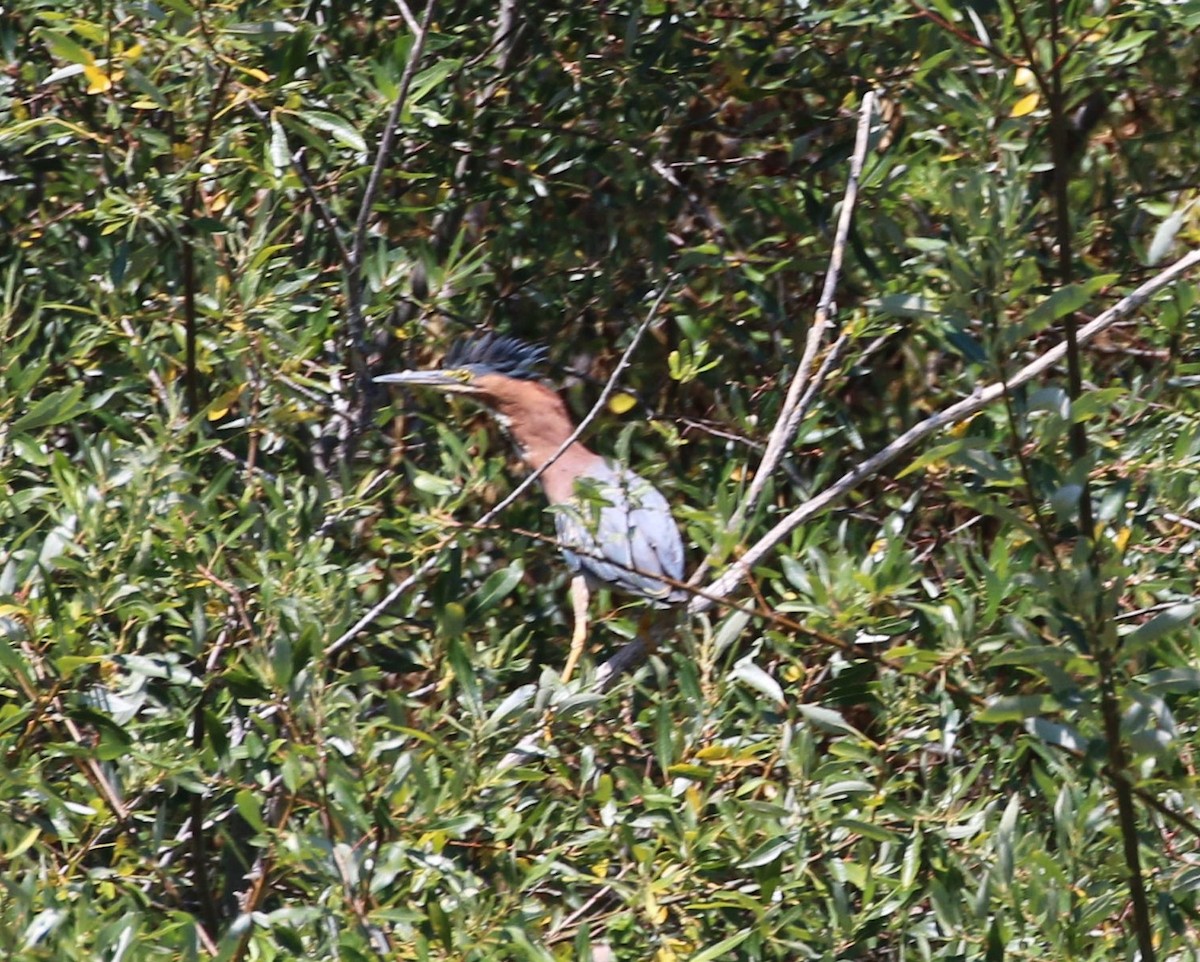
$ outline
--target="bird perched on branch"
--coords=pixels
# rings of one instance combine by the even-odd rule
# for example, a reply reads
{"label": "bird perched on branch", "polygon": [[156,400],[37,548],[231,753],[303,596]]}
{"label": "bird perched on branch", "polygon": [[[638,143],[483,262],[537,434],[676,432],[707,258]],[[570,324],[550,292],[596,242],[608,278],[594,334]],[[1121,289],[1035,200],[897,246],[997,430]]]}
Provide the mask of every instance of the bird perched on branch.
{"label": "bird perched on branch", "polygon": [[653,485],[622,465],[599,456],[577,441],[568,446],[556,460],[552,456],[575,429],[560,395],[537,380],[537,368],[546,358],[546,348],[513,338],[489,333],[458,341],[447,354],[440,369],[404,371],[375,378],[376,382],[430,388],[441,392],[468,396],[483,405],[511,439],[523,461],[534,471],[545,468],[538,480],[554,510],[558,543],[572,576],[571,591],[575,621],[570,654],[561,677],[569,681],[582,653],[587,636],[589,587],[604,587],[643,598],[658,608],[683,602],[687,593],[671,583],[682,580],[685,549],[666,499]]}

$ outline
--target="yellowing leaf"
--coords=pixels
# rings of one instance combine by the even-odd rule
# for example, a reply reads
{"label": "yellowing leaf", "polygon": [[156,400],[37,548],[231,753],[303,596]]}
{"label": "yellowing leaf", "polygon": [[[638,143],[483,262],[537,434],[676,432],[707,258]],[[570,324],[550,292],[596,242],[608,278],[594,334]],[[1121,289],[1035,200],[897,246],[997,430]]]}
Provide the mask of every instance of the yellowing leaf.
{"label": "yellowing leaf", "polygon": [[135,43],[135,44],[126,49],[121,55],[124,60],[129,61],[138,59],[143,54],[143,46],[139,43]]}
{"label": "yellowing leaf", "polygon": [[660,925],[667,920],[667,909],[659,904],[651,888],[647,888],[645,892],[644,901],[644,910],[649,921],[655,925]]}
{"label": "yellowing leaf", "polygon": [[92,64],[84,64],[83,72],[88,82],[86,93],[90,95],[108,91],[113,85],[112,79],[107,70]]}
{"label": "yellowing leaf", "polygon": [[1019,117],[1027,115],[1035,110],[1039,102],[1040,96],[1036,91],[1021,98],[1015,103],[1010,112],[1011,117]]}
{"label": "yellowing leaf", "polygon": [[626,392],[618,392],[612,396],[608,403],[609,410],[613,413],[619,415],[626,413],[636,405],[637,401],[634,396]]}
{"label": "yellowing leaf", "polygon": [[950,428],[947,433],[953,437],[960,438],[966,435],[972,422],[975,418],[974,414]]}
{"label": "yellowing leaf", "polygon": [[1013,79],[1014,86],[1021,88],[1030,86],[1035,82],[1035,77],[1032,71],[1027,67],[1020,67],[1015,71]]}
{"label": "yellowing leaf", "polygon": [[244,391],[246,384],[241,384],[225,392],[211,403],[207,415],[208,421],[218,421],[227,415],[230,409]]}

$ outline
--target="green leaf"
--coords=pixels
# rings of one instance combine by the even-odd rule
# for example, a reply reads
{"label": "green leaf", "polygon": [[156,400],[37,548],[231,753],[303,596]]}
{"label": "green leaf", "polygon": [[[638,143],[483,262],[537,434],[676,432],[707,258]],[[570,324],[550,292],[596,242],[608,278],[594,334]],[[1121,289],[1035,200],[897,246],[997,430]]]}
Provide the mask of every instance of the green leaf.
{"label": "green leaf", "polygon": [[735,610],[729,614],[714,635],[713,642],[713,648],[715,656],[719,657],[741,636],[751,619],[751,613],[740,610]]}
{"label": "green leaf", "polygon": [[458,485],[450,480],[437,475],[422,471],[414,471],[412,475],[412,482],[414,487],[421,491],[439,498],[445,498],[454,495],[459,489]]}
{"label": "green leaf", "polygon": [[1146,263],[1150,266],[1156,265],[1173,247],[1177,236],[1184,223],[1184,219],[1190,208],[1190,204],[1177,209],[1161,222],[1156,230],[1146,255]]}
{"label": "green leaf", "polygon": [[518,712],[522,711],[531,704],[537,691],[537,685],[530,683],[518,687],[508,694],[492,712],[488,717],[485,723],[485,731],[495,731],[507,719]]}
{"label": "green leaf", "polygon": [[768,840],[760,845],[749,855],[738,864],[739,869],[747,869],[754,868],[769,864],[777,860],[785,853],[794,849],[796,845],[796,838],[789,834]]}
{"label": "green leaf", "polygon": [[1038,717],[1026,719],[1026,726],[1028,730],[1046,744],[1082,753],[1087,749],[1087,742],[1073,726]]}
{"label": "green leaf", "polygon": [[346,146],[360,153],[366,153],[367,145],[361,134],[345,119],[335,114],[325,111],[308,110],[298,111],[296,115],[313,127],[330,133],[340,142]]}
{"label": "green leaf", "polygon": [[81,46],[67,34],[41,27],[38,31],[38,36],[43,40],[51,54],[57,58],[79,65],[89,65],[95,62],[95,58],[93,54]]}
{"label": "green leaf", "polygon": [[470,599],[466,607],[466,621],[474,624],[479,616],[497,605],[512,593],[524,577],[524,566],[519,560],[489,576],[484,583]]}
{"label": "green leaf", "polygon": [[769,674],[752,661],[750,655],[736,662],[730,674],[733,679],[741,681],[746,685],[780,705],[786,704],[786,700],[782,689],[778,682]]}
{"label": "green leaf", "polygon": [[1027,332],[1039,330],[1067,315],[1078,311],[1091,301],[1098,292],[1118,280],[1120,275],[1107,274],[1093,277],[1082,283],[1066,285],[1056,290],[1029,313],[1022,323],[1022,329]]}
{"label": "green leaf", "polygon": [[816,705],[806,704],[797,704],[797,710],[813,725],[823,730],[839,734],[848,734],[862,737],[860,732],[845,721],[841,713],[835,710]]}
{"label": "green leaf", "polygon": [[1178,667],[1158,669],[1147,673],[1144,677],[1144,683],[1147,689],[1154,692],[1188,693],[1200,690],[1200,669],[1189,667]]}
{"label": "green leaf", "polygon": [[948,460],[962,451],[968,443],[966,439],[957,439],[938,445],[916,458],[896,474],[896,479],[901,479],[925,468],[930,465]]}
{"label": "green leaf", "polygon": [[235,794],[235,805],[242,819],[257,833],[263,834],[269,831],[262,817],[262,801],[258,795],[249,789],[242,789]]}
{"label": "green leaf", "polygon": [[83,385],[76,384],[71,387],[41,399],[27,412],[18,418],[12,425],[12,432],[27,432],[66,421],[78,415],[84,409],[80,402],[83,392]]}
{"label": "green leaf", "polygon": [[1019,695],[1017,696],[997,696],[989,700],[986,706],[974,715],[976,722],[984,724],[996,724],[1022,720],[1057,710],[1058,706],[1053,697],[1041,695]]}
{"label": "green leaf", "polygon": [[277,20],[276,21],[244,22],[224,25],[222,29],[224,33],[236,36],[243,36],[258,39],[272,39],[279,36],[286,36],[295,32],[297,28],[289,22]]}
{"label": "green leaf", "polygon": [[1193,604],[1177,604],[1160,613],[1122,638],[1122,647],[1126,654],[1139,650],[1159,639],[1190,624],[1194,619],[1197,605]]}
{"label": "green leaf", "polygon": [[460,68],[461,61],[454,58],[444,58],[439,60],[429,67],[419,72],[413,79],[407,103],[411,105],[417,104],[428,94]]}

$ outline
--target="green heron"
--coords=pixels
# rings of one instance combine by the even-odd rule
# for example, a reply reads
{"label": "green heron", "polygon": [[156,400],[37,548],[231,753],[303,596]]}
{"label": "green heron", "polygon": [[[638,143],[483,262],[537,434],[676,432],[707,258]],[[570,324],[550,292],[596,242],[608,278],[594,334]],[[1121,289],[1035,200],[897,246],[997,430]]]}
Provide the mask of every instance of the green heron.
{"label": "green heron", "polygon": [[[665,607],[685,601],[686,593],[672,583],[682,580],[685,549],[666,499],[652,484],[622,465],[601,457],[575,441],[538,478],[549,502],[554,508],[558,543],[570,572],[574,622],[570,653],[561,678],[569,680],[582,653],[587,634],[589,587],[605,587],[645,599],[655,607]],[[484,406],[513,442],[522,460],[535,472],[543,467],[575,429],[563,401],[556,392],[538,381],[536,367],[546,359],[546,349],[514,338],[488,333],[455,342],[439,369],[406,371],[374,378],[377,382],[431,388],[445,393],[467,395]]]}

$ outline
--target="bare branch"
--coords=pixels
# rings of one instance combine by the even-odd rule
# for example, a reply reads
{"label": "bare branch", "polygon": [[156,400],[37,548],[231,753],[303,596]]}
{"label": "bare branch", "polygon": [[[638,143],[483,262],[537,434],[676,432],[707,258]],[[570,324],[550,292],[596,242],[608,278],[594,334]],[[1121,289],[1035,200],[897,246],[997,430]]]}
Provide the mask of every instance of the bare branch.
{"label": "bare branch", "polygon": [[390,111],[378,147],[375,159],[362,200],[350,247],[356,274],[361,268],[371,211],[382,181],[383,173],[389,161],[398,131],[399,120],[406,102],[416,68],[422,56],[435,0],[427,0],[421,23],[410,48],[397,95]]}
{"label": "bare branch", "polygon": [[419,33],[421,28],[420,24],[416,19],[409,5],[403,0],[396,0],[397,5],[410,31],[415,35]]}
{"label": "bare branch", "polygon": [[[839,278],[867,148],[875,101],[875,94],[869,90],[862,100],[855,145],[829,263],[822,291],[799,365],[790,385],[777,422],[768,439],[765,452],[746,495],[730,522],[731,528],[738,529],[757,504],[767,483],[784,453],[793,441],[806,407],[802,402],[809,384],[816,359],[831,323],[832,306]],[[819,386],[819,378],[807,392],[810,398]]]}
{"label": "bare branch", "polygon": [[[919,423],[845,475],[819,495],[789,513],[708,587],[706,594],[723,598],[743,579],[754,564],[767,554],[796,528],[821,512],[923,440],[973,415],[1001,397],[1005,390],[1019,386],[1041,375],[1062,361],[1067,351],[1067,344],[1061,343],[1021,369],[1005,382],[995,382],[977,389],[969,396]],[[1145,303],[1154,293],[1173,282],[1200,262],[1200,249],[1188,254],[1146,282],[1078,331],[1077,343],[1083,345]],[[689,604],[689,611],[696,613],[712,607],[712,600],[697,597]]]}
{"label": "bare branch", "polygon": [[[745,577],[753,565],[767,554],[797,527],[817,515],[920,442],[942,430],[964,420],[1003,396],[1006,391],[1025,383],[1044,373],[1062,360],[1067,350],[1064,342],[1020,370],[1010,379],[979,388],[968,397],[918,424],[844,476],[819,495],[792,511],[703,591],[693,593],[687,609],[690,614],[697,614],[719,605]],[[1090,322],[1078,332],[1078,344],[1083,345],[1137,309],[1158,291],[1172,283],[1200,262],[1200,249],[1188,254],[1149,280]],[[605,692],[624,674],[635,670],[647,657],[647,639],[638,637],[623,646],[598,668],[594,688]]]}

